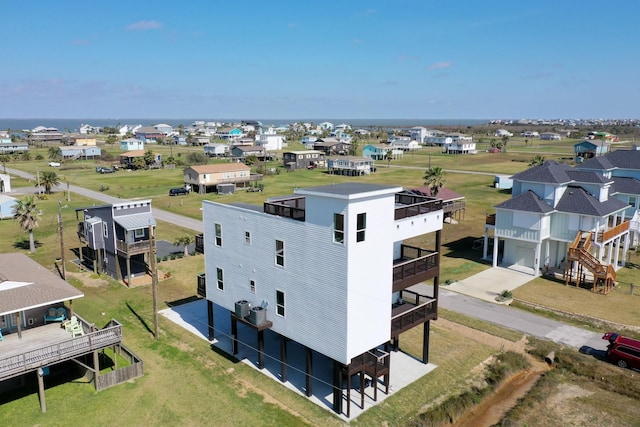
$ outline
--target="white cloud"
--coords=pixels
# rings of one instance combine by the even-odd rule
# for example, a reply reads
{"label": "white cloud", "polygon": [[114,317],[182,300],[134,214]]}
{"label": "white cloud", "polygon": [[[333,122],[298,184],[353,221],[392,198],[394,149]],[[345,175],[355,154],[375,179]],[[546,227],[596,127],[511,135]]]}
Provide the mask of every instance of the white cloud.
{"label": "white cloud", "polygon": [[452,67],[453,63],[450,61],[441,61],[432,64],[427,67],[427,68],[432,70],[439,69],[446,69]]}
{"label": "white cloud", "polygon": [[163,23],[153,20],[147,21],[149,20],[142,20],[130,24],[126,27],[128,31],[129,30],[147,30],[162,29],[163,27]]}

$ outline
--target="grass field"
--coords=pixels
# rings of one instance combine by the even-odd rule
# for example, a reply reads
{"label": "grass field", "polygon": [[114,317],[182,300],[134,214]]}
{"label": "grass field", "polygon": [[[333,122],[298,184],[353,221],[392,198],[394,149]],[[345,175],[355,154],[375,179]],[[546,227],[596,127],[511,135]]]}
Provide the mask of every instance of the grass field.
{"label": "grass field", "polygon": [[[125,343],[145,361],[145,377],[98,393],[83,377],[70,382],[47,383],[47,414],[40,414],[34,378],[24,396],[0,395],[0,414],[7,425],[64,425],[85,423],[88,411],[95,426],[116,423],[132,425],[343,425],[338,418],[248,367],[212,350],[204,342],[161,318],[159,339],[153,339],[148,327],[153,324],[150,287],[128,289],[107,278],[81,274],[68,262],[67,267],[75,275],[69,280],[86,294],[73,304],[79,315],[101,326],[113,317],[122,323]],[[429,165],[488,174],[447,173],[445,185],[466,197],[467,206],[460,224],[444,224],[441,271],[441,282],[460,280],[489,267],[472,248],[473,241],[483,235],[485,215],[493,212],[493,206],[509,198],[509,194],[492,188],[493,174],[511,174],[525,169],[536,151],[549,159],[570,158],[573,141],[533,145],[515,139],[509,144],[507,153],[481,153],[471,156],[444,156],[436,148],[430,148],[391,162],[391,168],[381,161],[375,174],[357,178],[359,182],[388,183],[409,188],[423,185],[422,177]],[[123,198],[153,198],[153,206],[200,219],[202,199],[224,202],[238,201],[260,204],[267,197],[291,193],[295,188],[349,181],[355,178],[328,175],[321,170],[304,170],[265,177],[265,193],[239,192],[233,195],[197,194],[181,197],[168,197],[168,189],[182,183],[182,169],[124,172],[103,175],[95,173],[95,162],[76,162],[54,170],[68,182]],[[430,402],[464,389],[474,377],[473,368],[495,352],[495,348],[464,338],[448,330],[432,326],[431,359],[439,368],[360,416],[353,425],[407,425]],[[540,279],[513,292],[517,297],[578,312],[585,311],[619,323],[638,322],[638,297],[616,291],[607,296],[595,295]],[[34,232],[39,248],[31,257],[51,270],[61,250],[57,229],[58,198],[62,200],[64,249],[67,260],[72,259],[77,243],[75,209],[96,203],[73,194],[68,203],[63,193],[64,185],[45,200],[39,201],[43,214],[41,225]],[[161,263],[157,267],[172,277],[159,283],[161,308],[169,303],[193,297],[196,285],[195,274],[204,270],[204,257],[195,256]],[[26,251],[25,242],[28,237],[13,220],[0,221],[0,252]],[[443,311],[443,317],[513,341],[519,339],[519,334]],[[421,354],[421,328],[414,328],[402,337],[402,347],[412,354]],[[172,241],[190,231],[159,222],[157,238]],[[31,172],[50,170],[47,159],[10,165]],[[640,283],[637,269],[623,269],[620,274],[626,282]],[[33,186],[34,182],[13,178],[12,187]],[[409,242],[430,247],[435,243],[427,237]],[[167,156],[169,147],[154,148]],[[173,147],[174,152],[195,150]],[[275,161],[271,166],[281,169]]]}

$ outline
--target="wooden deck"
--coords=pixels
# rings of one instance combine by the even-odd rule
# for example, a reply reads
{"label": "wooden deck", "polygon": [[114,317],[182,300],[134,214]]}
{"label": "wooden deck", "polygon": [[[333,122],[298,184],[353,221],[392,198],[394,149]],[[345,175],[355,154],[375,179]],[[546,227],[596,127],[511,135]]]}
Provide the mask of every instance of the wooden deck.
{"label": "wooden deck", "polygon": [[60,323],[53,323],[22,331],[22,338],[20,339],[17,332],[4,335],[4,341],[0,341],[0,350],[1,358],[7,358],[13,356],[22,354],[27,352],[58,343],[65,340],[73,338],[71,333],[62,328]]}

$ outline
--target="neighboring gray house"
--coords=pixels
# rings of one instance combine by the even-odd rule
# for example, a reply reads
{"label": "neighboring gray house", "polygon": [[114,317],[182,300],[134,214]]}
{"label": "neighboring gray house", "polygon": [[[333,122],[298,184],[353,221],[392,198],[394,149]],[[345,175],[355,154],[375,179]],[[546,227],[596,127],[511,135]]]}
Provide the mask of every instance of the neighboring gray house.
{"label": "neighboring gray house", "polygon": [[283,166],[287,169],[303,169],[319,167],[324,167],[326,163],[324,153],[316,150],[301,150],[299,151],[291,151],[283,153]]}
{"label": "neighboring gray house", "polygon": [[205,154],[210,157],[222,157],[228,155],[229,151],[229,147],[227,144],[215,143],[210,143],[203,146]]}
{"label": "neighboring gray house", "polygon": [[240,146],[233,146],[231,149],[231,155],[236,158],[239,158],[243,159],[250,156],[255,156],[260,159],[265,157],[265,151],[263,147],[257,146],[246,146],[242,145]]}
{"label": "neighboring gray house", "polygon": [[75,160],[76,159],[82,159],[86,160],[99,158],[101,154],[101,148],[94,146],[79,146],[76,145],[72,146],[63,146],[59,147],[59,152],[63,159]]}
{"label": "neighboring gray house", "polygon": [[105,273],[117,280],[122,280],[130,287],[132,278],[146,275],[149,271],[149,260],[152,255],[150,240],[150,234],[156,226],[156,221],[152,213],[151,200],[132,200],[109,205],[91,206],[76,209],[76,215],[79,219],[77,232],[81,245],[79,249],[81,263],[87,266],[97,273]]}

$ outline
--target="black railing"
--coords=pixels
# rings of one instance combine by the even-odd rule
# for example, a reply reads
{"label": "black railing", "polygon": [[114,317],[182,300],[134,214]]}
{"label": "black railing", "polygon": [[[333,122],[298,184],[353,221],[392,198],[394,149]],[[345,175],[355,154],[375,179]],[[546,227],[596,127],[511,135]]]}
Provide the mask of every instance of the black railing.
{"label": "black railing", "polygon": [[395,193],[395,201],[396,205],[402,205],[395,208],[395,220],[397,220],[410,217],[424,214],[439,210],[442,210],[443,203],[441,199],[436,199],[402,193]]}
{"label": "black railing", "polygon": [[197,276],[197,295],[206,298],[206,280],[205,273],[199,273]]}

